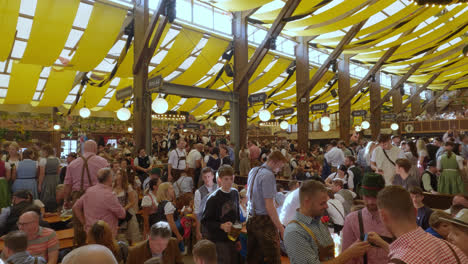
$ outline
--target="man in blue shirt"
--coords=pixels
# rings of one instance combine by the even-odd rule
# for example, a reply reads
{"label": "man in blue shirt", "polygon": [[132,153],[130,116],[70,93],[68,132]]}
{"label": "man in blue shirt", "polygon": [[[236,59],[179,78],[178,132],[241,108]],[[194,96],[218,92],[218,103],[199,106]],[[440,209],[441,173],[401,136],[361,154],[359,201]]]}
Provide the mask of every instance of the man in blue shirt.
{"label": "man in blue shirt", "polygon": [[40,257],[34,257],[29,254],[26,250],[28,245],[28,239],[26,234],[22,231],[13,231],[9,233],[4,237],[5,244],[3,252],[3,257],[6,259],[7,263],[22,264],[45,264],[46,262],[44,258]]}
{"label": "man in blue shirt", "polygon": [[247,232],[248,236],[247,249],[247,263],[258,263],[281,264],[279,239],[283,237],[284,228],[279,219],[274,203],[274,199],[276,195],[276,180],[275,176],[288,161],[279,151],[274,151],[269,155],[266,163],[261,166],[253,168],[250,172],[248,178],[248,189],[247,193],[249,202],[249,217],[247,221]]}

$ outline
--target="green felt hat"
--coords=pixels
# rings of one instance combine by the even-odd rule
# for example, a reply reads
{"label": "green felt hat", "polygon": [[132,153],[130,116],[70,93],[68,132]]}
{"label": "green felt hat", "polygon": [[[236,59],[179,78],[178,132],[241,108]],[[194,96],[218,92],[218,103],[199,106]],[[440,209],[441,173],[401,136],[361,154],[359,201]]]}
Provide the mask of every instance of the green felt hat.
{"label": "green felt hat", "polygon": [[382,175],[375,173],[366,173],[362,181],[361,190],[361,195],[365,196],[369,196],[376,197],[378,192],[384,188],[385,186],[385,181]]}

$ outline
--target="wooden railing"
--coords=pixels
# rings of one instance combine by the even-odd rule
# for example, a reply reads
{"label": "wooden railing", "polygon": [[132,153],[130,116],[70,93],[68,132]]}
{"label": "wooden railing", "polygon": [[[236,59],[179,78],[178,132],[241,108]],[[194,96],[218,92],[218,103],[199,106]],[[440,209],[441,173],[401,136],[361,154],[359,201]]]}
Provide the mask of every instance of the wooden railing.
{"label": "wooden railing", "polygon": [[457,119],[453,120],[438,120],[416,121],[402,122],[400,126],[402,134],[409,134],[404,128],[409,124],[414,127],[412,134],[423,133],[445,133],[448,129],[463,130],[468,130],[468,119]]}

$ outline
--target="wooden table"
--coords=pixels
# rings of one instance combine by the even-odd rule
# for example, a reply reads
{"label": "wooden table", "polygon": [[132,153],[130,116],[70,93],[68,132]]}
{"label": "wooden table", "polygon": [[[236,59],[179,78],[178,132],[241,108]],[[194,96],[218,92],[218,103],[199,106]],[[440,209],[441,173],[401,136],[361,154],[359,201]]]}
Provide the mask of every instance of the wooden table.
{"label": "wooden table", "polygon": [[53,216],[46,217],[45,216],[43,220],[49,223],[49,224],[61,222],[62,220],[60,216],[58,215],[51,215]]}
{"label": "wooden table", "polygon": [[[56,232],[57,238],[59,239],[59,243],[60,249],[69,248],[73,247],[74,230],[71,228],[72,229],[68,229],[57,231]],[[4,241],[2,240],[0,240],[0,251],[2,251],[4,247]]]}

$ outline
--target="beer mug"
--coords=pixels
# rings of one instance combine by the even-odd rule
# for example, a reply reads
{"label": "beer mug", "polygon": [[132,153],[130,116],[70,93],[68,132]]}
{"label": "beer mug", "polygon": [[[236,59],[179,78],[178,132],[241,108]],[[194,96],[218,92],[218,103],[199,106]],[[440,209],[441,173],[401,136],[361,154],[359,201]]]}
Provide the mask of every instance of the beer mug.
{"label": "beer mug", "polygon": [[228,238],[232,241],[236,241],[238,238],[241,232],[242,228],[242,224],[238,222],[237,221],[234,225],[233,224],[229,233],[228,231]]}

